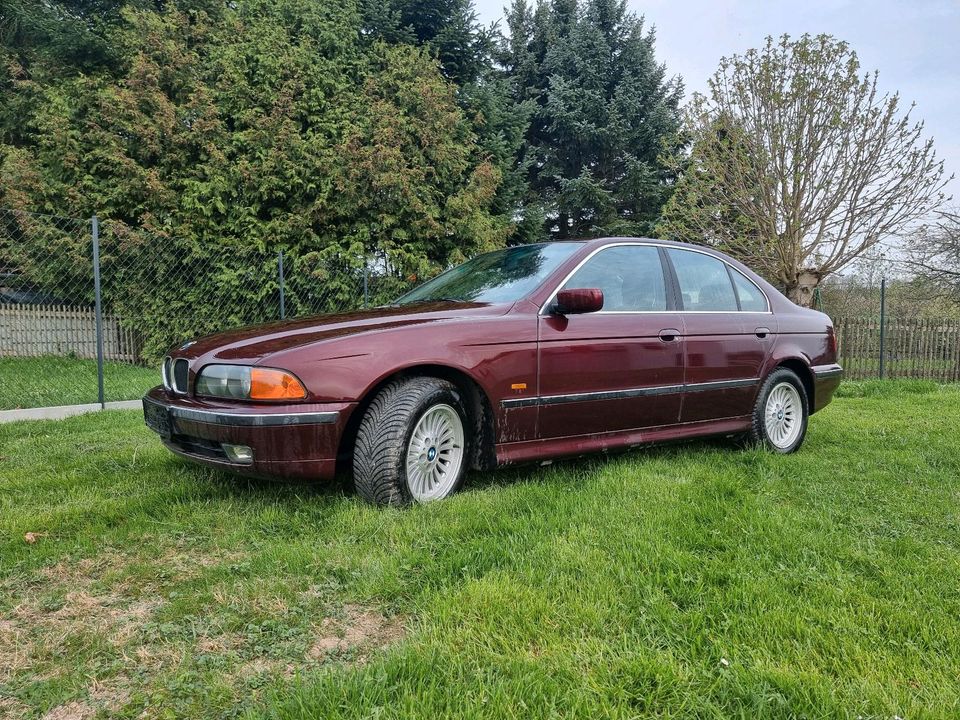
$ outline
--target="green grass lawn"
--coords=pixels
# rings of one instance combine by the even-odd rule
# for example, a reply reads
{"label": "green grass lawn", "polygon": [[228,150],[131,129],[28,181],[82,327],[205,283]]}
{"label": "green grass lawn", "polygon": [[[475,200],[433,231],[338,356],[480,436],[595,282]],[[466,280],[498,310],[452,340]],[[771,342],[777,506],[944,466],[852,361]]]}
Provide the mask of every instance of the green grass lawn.
{"label": "green grass lawn", "polygon": [[473,477],[464,492],[445,502],[401,511],[370,508],[335,486],[252,483],[188,465],[164,451],[134,411],[115,411],[64,420],[0,426],[0,717],[38,717],[51,710],[135,718],[390,718],[394,717],[587,718],[957,718],[960,713],[960,390],[921,383],[845,385],[844,396],[813,418],[804,450],[787,458],[710,441]]}
{"label": "green grass lawn", "polygon": [[[92,403],[97,402],[97,376],[96,361],[62,356],[48,356],[36,358],[12,358],[0,357],[0,410]],[[136,399],[161,381],[159,368],[150,367],[146,368],[118,362],[106,362],[104,369],[105,401]]]}

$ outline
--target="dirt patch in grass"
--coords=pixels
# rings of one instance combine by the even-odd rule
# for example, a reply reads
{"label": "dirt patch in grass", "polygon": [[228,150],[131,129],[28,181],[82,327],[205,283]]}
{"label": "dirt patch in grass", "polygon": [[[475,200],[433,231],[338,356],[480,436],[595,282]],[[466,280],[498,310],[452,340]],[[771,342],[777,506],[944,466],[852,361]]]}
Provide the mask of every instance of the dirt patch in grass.
{"label": "dirt patch in grass", "polygon": [[240,680],[246,680],[256,677],[273,676],[277,675],[281,676],[285,679],[290,679],[296,674],[297,666],[293,663],[284,660],[264,658],[258,658],[242,664],[236,671],[236,677]]}
{"label": "dirt patch in grass", "polygon": [[15,607],[11,613],[13,632],[58,639],[81,632],[107,637],[113,645],[123,645],[132,638],[160,604],[159,600],[141,600],[132,602],[116,594],[94,595],[82,589],[66,594],[61,608],[51,612],[46,612],[35,604],[25,603]]}
{"label": "dirt patch in grass", "polygon": [[200,654],[234,659],[237,663],[232,672],[240,681],[259,676],[279,676],[289,679],[301,671],[329,662],[364,663],[376,651],[401,639],[406,631],[401,617],[388,617],[375,610],[348,603],[339,614],[324,618],[314,629],[314,635],[304,656],[284,652],[281,656],[251,656],[251,641],[237,633],[199,637],[194,648]]}
{"label": "dirt patch in grass", "polygon": [[[201,573],[204,569],[241,561],[247,555],[235,552],[203,551],[178,545],[165,548],[148,558],[106,547],[94,557],[61,561],[40,569],[30,578],[11,578],[0,585],[0,593],[16,603],[0,617],[0,682],[9,682],[18,676],[44,680],[57,671],[63,646],[72,639],[85,645],[92,641],[107,641],[121,658],[130,662],[133,667],[147,667],[151,673],[178,666],[183,658],[183,648],[148,643],[142,636],[164,601],[161,596],[167,578],[178,584]],[[50,710],[49,718],[92,718],[104,708],[118,709],[130,694],[127,690],[114,691],[112,687],[117,678],[110,678],[107,685],[95,683],[87,691],[87,699],[80,698]],[[15,708],[5,697],[0,709],[0,719],[23,716],[22,707]]]}
{"label": "dirt patch in grass", "polygon": [[29,710],[27,706],[13,698],[4,697],[0,697],[0,720],[18,720],[24,717],[28,714]]}
{"label": "dirt patch in grass", "polygon": [[[84,558],[77,561],[62,561],[40,570],[39,575],[47,583],[71,586],[86,586],[96,582],[108,582],[114,592],[135,591],[141,594],[154,590],[162,583],[164,578],[175,578],[178,583],[200,576],[204,570],[223,565],[233,565],[248,559],[248,554],[236,551],[216,550],[203,550],[179,544],[164,548],[146,558],[122,552],[112,548],[106,548],[92,558]],[[123,576],[135,566],[149,570],[146,574],[153,576],[152,581],[143,577],[144,573],[139,573],[135,583]],[[149,546],[156,540],[145,536],[141,541],[144,546]]]}
{"label": "dirt patch in grass", "polygon": [[[237,703],[251,700],[268,681],[284,681],[328,663],[363,664],[380,649],[404,637],[404,620],[354,603],[324,613],[330,607],[312,590],[286,597],[268,584],[234,578],[231,573],[213,588],[205,587],[213,601],[205,610],[170,616],[172,597],[183,599],[183,585],[208,570],[246,562],[250,555],[238,552],[204,552],[195,548],[168,545],[147,556],[105,547],[96,557],[62,561],[0,584],[8,609],[0,619],[0,682],[23,686],[61,676],[71,663],[84,663],[84,675],[65,680],[74,683],[63,703],[47,711],[42,720],[85,720],[136,710],[130,707],[132,697],[155,686],[162,688],[182,666],[193,667],[203,655],[202,667],[215,669],[227,686],[233,686]],[[12,697],[0,704],[0,720],[23,717],[30,709]],[[274,627],[285,617],[292,623],[289,634]],[[72,660],[64,655],[64,647],[80,648]],[[191,632],[181,632],[187,623]]]}
{"label": "dirt patch in grass", "polygon": [[182,646],[171,644],[146,644],[136,647],[131,654],[131,660],[139,670],[144,670],[149,675],[154,675],[166,670],[175,670],[183,664],[186,652]]}
{"label": "dirt patch in grass", "polygon": [[244,646],[246,642],[244,637],[236,633],[224,633],[224,634],[213,636],[205,636],[198,638],[196,646],[199,653],[206,654],[224,655],[233,652],[237,652]]}
{"label": "dirt patch in grass", "polygon": [[[24,642],[20,632],[13,620],[0,620],[0,681],[7,681],[12,674],[28,666],[29,660],[22,646]],[[0,698],[0,718],[4,718],[3,711],[5,698]]]}
{"label": "dirt patch in grass", "polygon": [[90,720],[102,712],[113,713],[121,709],[130,700],[130,692],[122,678],[114,678],[108,683],[95,683],[88,688],[88,697],[84,700],[76,700],[60,705],[49,710],[42,716],[42,720]]}
{"label": "dirt patch in grass", "polygon": [[89,720],[96,715],[97,709],[85,702],[74,701],[54,708],[44,714],[42,720]]}
{"label": "dirt patch in grass", "polygon": [[308,660],[321,661],[334,656],[353,653],[355,662],[364,662],[372,652],[395,642],[402,638],[405,632],[403,624],[398,617],[388,618],[374,610],[355,605],[345,605],[343,618],[325,618],[319,627],[317,636],[307,654]]}
{"label": "dirt patch in grass", "polygon": [[39,569],[38,574],[45,583],[63,584],[88,584],[103,577],[108,571],[119,569],[130,563],[130,557],[113,549],[104,549],[94,557],[81,559],[76,561],[63,560],[52,565]]}

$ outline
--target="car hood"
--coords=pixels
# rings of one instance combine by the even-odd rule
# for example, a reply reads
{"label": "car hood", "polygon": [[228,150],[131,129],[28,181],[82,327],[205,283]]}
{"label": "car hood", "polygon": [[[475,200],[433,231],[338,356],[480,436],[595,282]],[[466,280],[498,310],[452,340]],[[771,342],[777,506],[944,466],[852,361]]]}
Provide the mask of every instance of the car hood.
{"label": "car hood", "polygon": [[256,363],[273,354],[310,344],[326,342],[358,334],[400,329],[407,326],[452,321],[480,316],[499,316],[505,314],[511,306],[482,303],[444,301],[396,306],[387,306],[338,314],[314,316],[239,328],[203,337],[186,343],[173,350],[172,355],[192,359],[205,356],[208,361],[219,360],[237,363]]}

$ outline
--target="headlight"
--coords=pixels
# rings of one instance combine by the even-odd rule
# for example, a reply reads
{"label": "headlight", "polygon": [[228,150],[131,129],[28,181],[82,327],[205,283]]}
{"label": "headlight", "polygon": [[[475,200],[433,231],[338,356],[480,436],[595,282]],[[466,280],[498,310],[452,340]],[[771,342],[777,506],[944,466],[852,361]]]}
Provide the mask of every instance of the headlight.
{"label": "headlight", "polygon": [[277,369],[232,365],[209,365],[203,368],[196,380],[195,391],[197,395],[235,399],[269,400],[302,399],[306,397],[306,392],[301,382],[291,373]]}

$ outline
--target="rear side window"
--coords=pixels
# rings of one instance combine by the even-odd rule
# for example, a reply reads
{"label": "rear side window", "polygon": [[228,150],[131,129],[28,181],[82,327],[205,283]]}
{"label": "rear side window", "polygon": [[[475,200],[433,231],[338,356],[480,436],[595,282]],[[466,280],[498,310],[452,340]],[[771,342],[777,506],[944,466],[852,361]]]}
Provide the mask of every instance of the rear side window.
{"label": "rear side window", "polygon": [[586,288],[599,288],[604,294],[603,311],[665,311],[667,307],[664,276],[657,247],[648,246],[631,246],[627,245],[606,248],[596,253],[568,280],[563,289]]}
{"label": "rear side window", "polygon": [[767,301],[761,290],[751,281],[738,271],[731,268],[730,273],[733,279],[740,305],[741,311],[756,312],[765,312],[768,310]]}
{"label": "rear side window", "polygon": [[727,311],[736,312],[738,308],[736,296],[724,263],[713,257],[702,253],[672,249],[668,249],[668,253],[674,267],[680,287],[683,309],[689,311]]}

